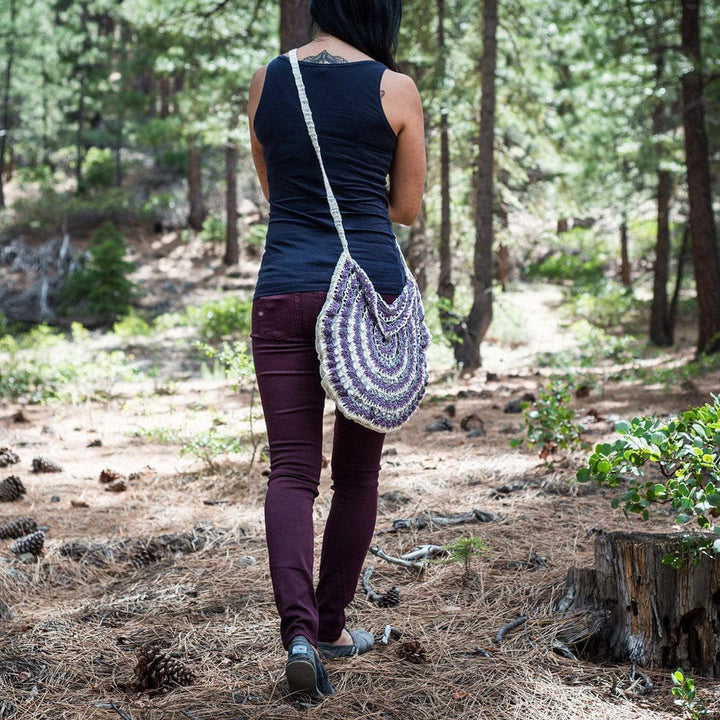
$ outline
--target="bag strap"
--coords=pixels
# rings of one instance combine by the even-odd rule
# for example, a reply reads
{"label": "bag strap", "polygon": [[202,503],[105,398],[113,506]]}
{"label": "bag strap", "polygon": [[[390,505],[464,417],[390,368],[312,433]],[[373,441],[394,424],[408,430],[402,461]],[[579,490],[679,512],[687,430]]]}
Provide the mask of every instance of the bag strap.
{"label": "bag strap", "polygon": [[340,211],[325,170],[315,127],[298,62],[296,49],[290,49],[289,57],[304,118],[312,144],[318,159],[331,215],[333,220],[344,251],[350,256]]}

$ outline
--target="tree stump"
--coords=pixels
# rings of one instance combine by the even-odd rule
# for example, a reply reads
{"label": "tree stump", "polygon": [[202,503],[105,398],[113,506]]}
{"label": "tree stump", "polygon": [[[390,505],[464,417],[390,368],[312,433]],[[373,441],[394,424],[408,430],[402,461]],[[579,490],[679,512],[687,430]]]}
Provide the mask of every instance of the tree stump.
{"label": "tree stump", "polygon": [[663,556],[678,551],[683,536],[678,534],[660,534],[613,532],[595,538],[595,568],[570,568],[564,594],[556,604],[555,611],[576,620],[561,630],[559,638],[568,644],[583,645],[582,652],[599,659],[635,662],[642,666],[673,668],[680,667],[713,678],[720,676],[720,558],[703,557],[697,565],[689,560],[679,569],[661,563]]}

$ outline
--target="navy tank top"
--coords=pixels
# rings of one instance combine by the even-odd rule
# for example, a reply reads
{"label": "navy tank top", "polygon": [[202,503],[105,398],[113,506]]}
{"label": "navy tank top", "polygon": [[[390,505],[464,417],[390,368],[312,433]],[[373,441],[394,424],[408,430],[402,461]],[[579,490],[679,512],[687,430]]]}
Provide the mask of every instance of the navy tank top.
{"label": "navy tank top", "polygon": [[[317,131],[326,171],[340,208],[351,255],[366,272],[378,292],[400,294],[405,282],[405,272],[388,213],[386,179],[393,159],[397,138],[384,113],[380,98],[380,80],[386,68],[382,63],[371,60],[336,64],[321,64],[301,60],[299,64]],[[329,209],[319,165],[302,114],[289,58],[282,54],[269,63],[261,96],[254,120],[255,133],[263,148],[269,188],[270,214],[266,241],[254,297],[301,291],[327,290],[342,248]]]}

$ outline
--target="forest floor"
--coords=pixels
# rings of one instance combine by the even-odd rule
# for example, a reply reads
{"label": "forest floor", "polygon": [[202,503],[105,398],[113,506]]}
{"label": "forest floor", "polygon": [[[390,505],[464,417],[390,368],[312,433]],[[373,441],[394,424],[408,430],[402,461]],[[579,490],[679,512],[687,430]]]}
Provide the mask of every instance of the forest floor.
{"label": "forest floor", "polygon": [[[450,371],[447,351],[432,354],[432,384],[420,409],[406,427],[386,438],[375,543],[394,556],[426,543],[444,545],[471,534],[488,543],[488,552],[474,559],[469,578],[458,563],[430,563],[421,575],[368,555],[376,589],[400,588],[400,605],[382,610],[369,602],[360,588],[349,612],[350,627],[370,628],[379,639],[388,624],[401,631],[403,637],[364,656],[326,664],[337,694],[312,710],[294,706],[287,697],[263,531],[263,501],[268,463],[261,453],[250,466],[246,450],[208,464],[180,452],[182,439],[209,427],[239,427],[246,422],[252,396],[248,387],[236,392],[222,376],[200,372],[185,328],[117,345],[144,367],[159,368],[160,376],[113,383],[104,401],[0,404],[0,445],[14,448],[21,461],[1,472],[20,476],[28,491],[17,503],[0,505],[0,522],[29,515],[48,528],[44,556],[34,565],[10,558],[9,541],[0,541],[0,719],[33,720],[131,718],[135,720],[316,718],[320,720],[389,719],[557,719],[655,720],[682,716],[672,699],[670,669],[644,669],[655,687],[644,695],[628,664],[594,664],[561,656],[552,647],[564,621],[552,612],[571,566],[592,566],[594,537],[598,530],[669,530],[675,527],[670,516],[657,514],[645,524],[610,508],[613,491],[575,484],[574,477],[586,454],[555,455],[545,464],[534,449],[510,447],[510,439],[521,436],[522,415],[503,412],[507,402],[538,391],[550,372],[537,364],[538,354],[572,350],[576,339],[561,322],[557,287],[519,286],[499,299],[524,325],[520,341],[485,343],[483,370],[468,379]],[[608,368],[587,397],[572,400],[591,444],[613,436],[614,421],[640,414],[670,414],[707,401],[720,385],[718,372],[675,387],[607,379]],[[157,695],[133,691],[135,649],[150,641],[174,652],[195,672],[194,684]],[[395,519],[473,511],[492,513],[493,521],[389,532]],[[329,469],[324,469],[315,509],[320,528],[330,503]],[[108,493],[98,477],[106,467],[126,475],[126,490]],[[720,709],[717,684],[697,679],[699,696],[709,709]],[[33,473],[30,464],[39,455],[60,463],[61,473]],[[474,414],[482,420],[485,436],[468,438],[460,421]],[[108,338],[93,334],[84,342],[89,363],[99,348],[111,349]],[[495,644],[497,630],[521,614],[528,621]],[[425,429],[438,415],[450,419],[453,430],[430,433]],[[147,564],[127,561],[143,547],[154,557]],[[326,439],[328,443],[334,414],[326,407]],[[691,358],[691,347],[675,352],[677,362]],[[213,295],[206,283],[197,289],[203,300]],[[193,290],[182,299],[193,303]]]}

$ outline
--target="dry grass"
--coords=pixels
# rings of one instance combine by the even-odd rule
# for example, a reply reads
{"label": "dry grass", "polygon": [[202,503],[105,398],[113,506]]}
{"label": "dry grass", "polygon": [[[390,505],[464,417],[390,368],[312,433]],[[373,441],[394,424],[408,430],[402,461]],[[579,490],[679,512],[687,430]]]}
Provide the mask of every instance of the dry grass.
{"label": "dry grass", "polygon": [[[376,542],[389,554],[402,553],[421,543],[446,544],[467,533],[482,536],[490,545],[490,555],[476,559],[472,579],[465,580],[459,564],[431,564],[421,577],[370,556],[377,590],[400,586],[403,600],[395,609],[378,609],[358,594],[348,613],[352,626],[369,628],[379,637],[387,623],[401,630],[404,637],[361,657],[327,663],[337,695],[312,710],[295,707],[285,695],[284,662],[269,577],[262,522],[265,466],[228,465],[213,475],[177,455],[177,448],[131,439],[131,430],[147,421],[148,410],[129,394],[104,405],[25,407],[31,424],[20,427],[10,421],[16,407],[5,406],[0,419],[0,445],[15,446],[23,461],[11,471],[21,476],[29,492],[20,502],[0,506],[0,522],[28,514],[49,527],[43,559],[31,566],[10,557],[5,540],[0,545],[0,597],[13,615],[0,621],[0,720],[106,720],[259,719],[508,720],[658,720],[681,716],[671,699],[669,669],[648,669],[655,690],[643,696],[631,681],[629,665],[600,666],[559,656],[552,645],[568,623],[551,612],[570,566],[592,563],[593,528],[619,529],[639,526],[609,509],[609,494],[571,486],[579,457],[544,468],[533,452],[509,450],[509,439],[517,433],[520,418],[501,413],[505,401],[535,388],[539,379],[529,372],[488,386],[478,379],[438,386],[409,426],[387,440],[381,493],[396,492],[381,504]],[[117,555],[103,567],[60,555],[60,547],[69,539],[115,547],[131,541],[145,544],[165,533],[193,533],[202,538],[195,550],[169,554],[139,570]],[[196,673],[196,683],[161,695],[132,692],[135,649],[148,641],[179,653]],[[178,383],[176,395],[148,400],[155,420],[169,423],[192,400],[202,399],[208,414],[239,400],[220,384]],[[615,387],[586,404],[623,415],[684,408],[686,397],[659,393],[653,397],[630,387]],[[456,513],[475,508],[503,515],[501,521],[387,534],[393,519],[425,513]],[[487,437],[469,440],[461,432],[426,434],[422,429],[452,399],[459,417],[476,411],[484,419]],[[105,493],[96,478],[103,467],[129,472],[153,467],[121,494]],[[54,475],[31,475],[30,458],[41,453],[59,461],[66,472]],[[408,639],[425,647],[427,662],[417,665],[399,657],[398,647]],[[529,619],[498,645],[492,642],[500,626],[523,613]],[[507,562],[525,560],[533,550],[549,559],[547,567],[508,569]],[[330,504],[326,470],[315,514],[320,525]],[[710,707],[720,707],[712,683],[698,681],[700,698]],[[658,515],[649,528],[668,530],[672,519]],[[718,377],[707,377],[701,390],[708,392],[718,385]],[[454,400],[458,389],[486,392]],[[494,492],[499,485],[519,483],[511,493]],[[597,442],[610,429],[608,424],[594,428]],[[101,448],[85,447],[97,435],[104,440]],[[88,508],[71,507],[72,499],[86,500]]]}

